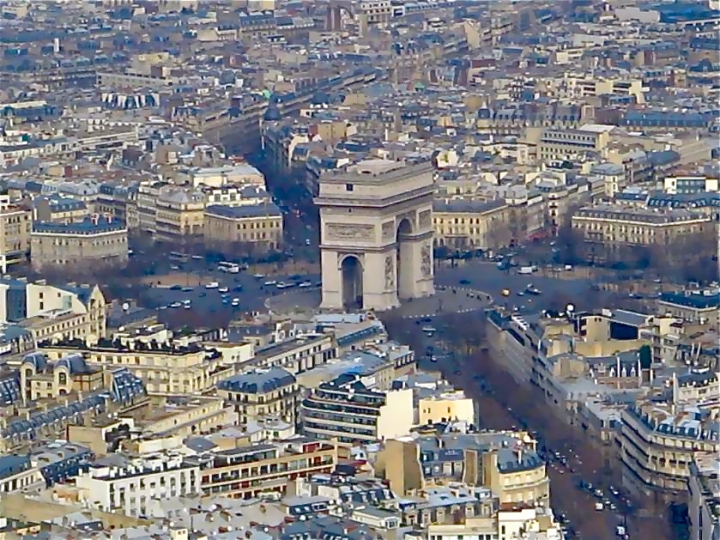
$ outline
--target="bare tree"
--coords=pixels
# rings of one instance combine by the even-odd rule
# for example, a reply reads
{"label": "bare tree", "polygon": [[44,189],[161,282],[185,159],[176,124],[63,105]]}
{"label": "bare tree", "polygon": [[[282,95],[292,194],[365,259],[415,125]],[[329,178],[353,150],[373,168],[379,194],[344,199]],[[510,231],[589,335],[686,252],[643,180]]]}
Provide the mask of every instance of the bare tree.
{"label": "bare tree", "polygon": [[424,338],[420,326],[420,319],[410,319],[403,317],[401,313],[394,309],[393,311],[380,313],[379,317],[385,326],[387,332],[391,339],[395,339],[408,345],[417,354],[424,354]]}
{"label": "bare tree", "polygon": [[441,331],[440,339],[446,342],[449,349],[465,357],[469,357],[484,348],[486,332],[486,321],[484,313],[480,312],[471,312],[469,313],[451,313],[441,316],[436,323]]}
{"label": "bare tree", "polygon": [[526,207],[518,206],[510,209],[508,215],[507,229],[510,236],[510,244],[522,243],[528,235],[528,219]]}

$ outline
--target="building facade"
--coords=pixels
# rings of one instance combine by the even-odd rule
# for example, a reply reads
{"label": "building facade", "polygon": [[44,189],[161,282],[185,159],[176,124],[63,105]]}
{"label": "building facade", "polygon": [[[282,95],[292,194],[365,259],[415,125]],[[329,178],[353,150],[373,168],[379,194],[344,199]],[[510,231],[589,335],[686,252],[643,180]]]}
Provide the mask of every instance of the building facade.
{"label": "building facade", "polygon": [[144,382],[149,392],[168,394],[190,394],[203,392],[213,387],[219,382],[235,374],[235,367],[224,364],[223,357],[219,352],[205,349],[195,344],[186,346],[176,345],[155,347],[135,344],[120,346],[104,340],[92,346],[82,346],[69,342],[59,342],[42,344],[42,350],[50,359],[55,360],[71,352],[81,354],[91,366],[124,366]]}
{"label": "building facade", "polygon": [[203,495],[222,495],[227,497],[245,499],[257,498],[263,494],[274,493],[284,494],[289,481],[309,477],[315,474],[332,472],[337,464],[337,448],[328,442],[299,439],[241,447],[220,451],[206,457],[201,473],[202,477],[201,486]]}
{"label": "building facade", "polygon": [[714,226],[709,216],[681,209],[675,210],[653,210],[605,204],[579,209],[572,217],[572,227],[582,239],[587,258],[600,262],[623,248],[654,247],[666,248],[677,242],[691,243],[694,236],[711,231]]}
{"label": "building facade", "polygon": [[86,507],[107,512],[120,511],[126,515],[135,516],[147,515],[148,505],[152,499],[165,499],[200,494],[200,469],[198,465],[184,462],[181,457],[172,457],[156,455],[128,461],[125,465],[116,466],[107,458],[99,460],[91,466],[88,472],[80,475],[75,480],[75,484],[80,492],[81,500]]}
{"label": "building facade", "polygon": [[306,435],[324,439],[336,439],[343,444],[366,444],[385,439],[403,436],[409,433],[414,423],[413,389],[390,390],[386,392],[368,390],[359,378],[354,375],[346,374],[330,382],[322,384],[311,392],[300,404],[300,417],[302,430]]}
{"label": "building facade", "polygon": [[25,261],[30,248],[30,241],[32,217],[31,210],[19,207],[10,203],[10,197],[4,193],[0,198],[0,267],[5,274],[9,266],[16,263]]}
{"label": "building facade", "polygon": [[206,207],[204,215],[204,226],[203,230],[205,245],[230,253],[235,253],[240,250],[245,249],[252,251],[275,251],[281,247],[283,238],[283,216],[281,210],[273,203],[267,202],[255,205],[227,206],[213,205]]}
{"label": "building facade", "polygon": [[720,450],[720,434],[717,429],[718,410],[704,409],[679,403],[675,405],[650,402],[637,403],[623,411],[620,437],[623,485],[631,491],[652,497],[659,502],[675,500],[687,501],[689,481],[691,474],[691,466],[696,455],[701,452],[717,455]]}
{"label": "building facade", "polygon": [[57,267],[79,265],[105,265],[123,267],[128,261],[128,236],[125,224],[103,216],[94,215],[79,222],[60,223],[56,222],[45,222],[33,223],[31,235],[31,260],[34,271]]}
{"label": "building facade", "polygon": [[260,421],[267,417],[283,419],[291,424],[295,422],[299,397],[299,390],[296,378],[289,372],[282,368],[277,367],[268,369],[262,369],[240,374],[220,382],[217,386],[218,395],[224,398],[233,408],[238,415],[238,424],[245,427],[250,422]]}

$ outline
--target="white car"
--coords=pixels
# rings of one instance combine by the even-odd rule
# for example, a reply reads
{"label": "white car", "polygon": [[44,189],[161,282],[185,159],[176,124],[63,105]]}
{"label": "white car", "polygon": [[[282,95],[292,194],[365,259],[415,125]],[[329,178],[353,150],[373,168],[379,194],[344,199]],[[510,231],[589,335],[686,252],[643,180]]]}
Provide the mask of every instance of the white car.
{"label": "white car", "polygon": [[277,285],[277,281],[273,280],[269,280],[264,283],[264,286],[272,286]]}
{"label": "white car", "polygon": [[305,288],[310,287],[312,286],[312,282],[308,281],[303,281],[305,282],[301,282],[298,286],[301,288]]}
{"label": "white car", "polygon": [[217,282],[210,282],[212,283],[208,283],[205,287],[207,289],[215,289],[219,288],[219,283]]}
{"label": "white car", "polygon": [[178,302],[173,302],[167,307],[174,308],[178,308],[182,307],[182,303]]}
{"label": "white car", "polygon": [[223,293],[227,293],[229,292],[229,288],[227,287],[220,287],[219,289],[218,287],[218,292]]}

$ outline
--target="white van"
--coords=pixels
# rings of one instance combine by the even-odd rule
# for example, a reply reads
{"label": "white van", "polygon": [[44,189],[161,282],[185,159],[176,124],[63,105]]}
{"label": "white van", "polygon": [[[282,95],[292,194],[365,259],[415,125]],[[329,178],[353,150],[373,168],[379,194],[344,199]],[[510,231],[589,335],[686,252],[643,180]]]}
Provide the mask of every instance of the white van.
{"label": "white van", "polygon": [[219,283],[217,282],[210,282],[212,283],[208,283],[205,287],[207,289],[215,289],[219,288]]}

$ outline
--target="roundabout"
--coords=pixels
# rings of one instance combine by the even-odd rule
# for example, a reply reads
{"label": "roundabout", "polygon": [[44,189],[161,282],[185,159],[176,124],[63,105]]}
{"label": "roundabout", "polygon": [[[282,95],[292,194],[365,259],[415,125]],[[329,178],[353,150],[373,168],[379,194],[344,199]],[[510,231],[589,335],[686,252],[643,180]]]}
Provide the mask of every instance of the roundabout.
{"label": "roundabout", "polygon": [[[485,310],[492,302],[492,296],[484,292],[462,287],[438,286],[434,295],[428,297],[412,299],[404,302],[398,307],[386,312],[408,319],[417,319],[428,318],[443,314],[454,313],[466,313]],[[308,313],[323,313],[320,308],[321,294],[320,288],[296,289],[265,299],[265,308],[271,313],[286,315]]]}

